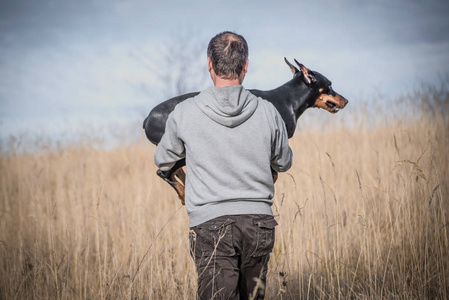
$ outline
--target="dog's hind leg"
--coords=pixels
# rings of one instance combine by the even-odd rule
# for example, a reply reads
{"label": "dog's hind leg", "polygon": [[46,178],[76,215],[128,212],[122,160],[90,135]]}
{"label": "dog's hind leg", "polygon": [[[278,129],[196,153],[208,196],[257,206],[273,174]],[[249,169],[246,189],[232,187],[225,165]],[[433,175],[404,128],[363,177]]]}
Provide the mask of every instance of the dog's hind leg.
{"label": "dog's hind leg", "polygon": [[183,205],[185,205],[185,174],[184,169],[180,168],[176,170],[172,174],[171,178],[174,183],[174,186],[172,185],[174,189],[175,189],[182,204]]}
{"label": "dog's hind leg", "polygon": [[173,180],[175,175],[181,182],[185,187],[185,173],[183,169],[181,168],[177,169],[177,170],[173,172],[172,178]]}
{"label": "dog's hind leg", "polygon": [[174,188],[178,195],[178,197],[183,205],[185,205],[185,186],[181,183],[178,181],[176,177],[180,178],[180,179],[184,177],[185,179],[184,171],[180,168],[171,173],[168,177],[166,173],[158,169],[156,174],[160,177]]}

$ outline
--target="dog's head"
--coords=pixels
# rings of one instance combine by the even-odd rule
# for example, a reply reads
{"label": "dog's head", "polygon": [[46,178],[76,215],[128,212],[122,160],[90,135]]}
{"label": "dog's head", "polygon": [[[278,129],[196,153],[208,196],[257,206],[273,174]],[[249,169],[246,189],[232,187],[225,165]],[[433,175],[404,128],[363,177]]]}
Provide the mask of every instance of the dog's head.
{"label": "dog's head", "polygon": [[329,80],[323,75],[317,72],[309,70],[305,66],[301,64],[295,59],[295,63],[298,65],[299,69],[294,66],[284,57],[286,63],[288,64],[292,71],[295,76],[299,76],[312,92],[311,107],[321,108],[326,110],[332,113],[336,113],[343,108],[348,104],[348,100],[333,90],[331,81]]}

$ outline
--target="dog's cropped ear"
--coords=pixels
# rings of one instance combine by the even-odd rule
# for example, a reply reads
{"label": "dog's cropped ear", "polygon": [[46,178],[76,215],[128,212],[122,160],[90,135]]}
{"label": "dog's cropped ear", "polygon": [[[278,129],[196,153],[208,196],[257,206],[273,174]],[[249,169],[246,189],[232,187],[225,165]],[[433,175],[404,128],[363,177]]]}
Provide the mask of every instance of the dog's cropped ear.
{"label": "dog's cropped ear", "polygon": [[287,64],[291,69],[293,74],[296,75],[298,73],[300,73],[300,71],[294,66],[284,57],[284,59]]}
{"label": "dog's cropped ear", "polygon": [[295,62],[299,67],[303,74],[304,79],[306,83],[306,84],[310,85],[310,84],[315,82],[316,80],[311,71],[307,69],[304,65],[300,64],[295,58],[294,60]]}

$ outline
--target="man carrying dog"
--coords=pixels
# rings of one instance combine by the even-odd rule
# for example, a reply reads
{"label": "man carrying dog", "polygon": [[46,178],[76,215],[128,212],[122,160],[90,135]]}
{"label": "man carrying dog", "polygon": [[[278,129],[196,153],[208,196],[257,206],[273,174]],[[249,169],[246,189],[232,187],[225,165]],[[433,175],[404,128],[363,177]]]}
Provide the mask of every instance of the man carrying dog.
{"label": "man carrying dog", "polygon": [[186,159],[185,205],[189,218],[190,235],[190,251],[196,265],[198,276],[198,298],[203,299],[264,299],[268,260],[273,247],[276,222],[271,209],[276,173],[288,171],[292,163],[292,155],[284,122],[275,107],[267,101],[253,95],[241,85],[248,69],[248,46],[243,36],[230,32],[223,32],[212,38],[207,49],[209,71],[214,85],[197,95],[178,104],[168,118],[164,134],[154,154],[155,163],[161,171],[168,171],[181,159]]}

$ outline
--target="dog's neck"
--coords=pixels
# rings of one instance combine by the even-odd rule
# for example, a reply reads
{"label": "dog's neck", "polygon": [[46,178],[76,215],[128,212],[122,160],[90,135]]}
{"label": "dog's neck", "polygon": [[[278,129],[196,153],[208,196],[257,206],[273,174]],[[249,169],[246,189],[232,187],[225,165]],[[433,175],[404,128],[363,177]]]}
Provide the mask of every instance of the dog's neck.
{"label": "dog's neck", "polygon": [[283,85],[275,89],[276,92],[280,92],[285,97],[282,101],[286,101],[292,112],[294,113],[295,123],[298,119],[306,109],[313,106],[315,102],[317,94],[316,91],[305,83],[303,81],[300,77],[295,77]]}

